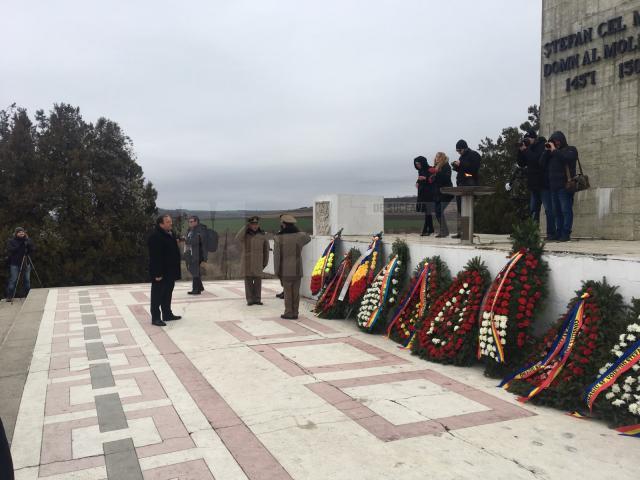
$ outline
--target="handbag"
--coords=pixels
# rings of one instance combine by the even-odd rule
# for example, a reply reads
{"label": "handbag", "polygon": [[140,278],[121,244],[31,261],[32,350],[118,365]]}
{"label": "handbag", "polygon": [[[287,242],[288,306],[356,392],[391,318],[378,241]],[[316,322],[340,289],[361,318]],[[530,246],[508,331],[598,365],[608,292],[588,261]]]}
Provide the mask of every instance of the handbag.
{"label": "handbag", "polygon": [[579,169],[579,173],[573,177],[571,177],[569,169],[567,165],[565,165],[565,169],[567,178],[567,181],[565,185],[565,189],[570,192],[576,192],[586,190],[590,188],[589,177],[586,175],[584,175],[579,158],[577,158],[577,164]]}

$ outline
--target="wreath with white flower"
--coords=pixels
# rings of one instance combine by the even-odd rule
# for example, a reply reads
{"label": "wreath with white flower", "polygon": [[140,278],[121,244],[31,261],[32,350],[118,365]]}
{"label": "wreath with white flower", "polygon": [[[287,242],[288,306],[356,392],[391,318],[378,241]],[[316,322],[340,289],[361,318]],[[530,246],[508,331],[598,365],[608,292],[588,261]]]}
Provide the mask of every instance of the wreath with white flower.
{"label": "wreath with white flower", "polygon": [[501,379],[511,369],[515,366],[521,365],[524,360],[525,345],[534,341],[531,332],[536,319],[542,311],[537,307],[546,297],[547,290],[548,264],[542,258],[544,244],[540,237],[538,224],[530,219],[514,227],[512,252],[509,260],[493,281],[483,303],[480,321],[478,358],[485,361],[485,375]]}
{"label": "wreath with white flower", "polygon": [[475,257],[467,265],[464,270],[459,273],[445,293],[439,297],[426,317],[412,345],[412,352],[428,360],[443,363],[451,363],[457,365],[471,365],[476,360],[478,336],[478,325],[477,318],[483,296],[490,280],[490,275],[484,263],[479,257]]}
{"label": "wreath with white flower", "polygon": [[414,333],[419,329],[425,316],[430,310],[433,304],[451,283],[451,276],[448,268],[438,255],[430,258],[423,259],[414,270],[408,289],[399,304],[390,321],[387,331],[389,338],[403,345],[403,347],[410,348],[410,344],[415,337]]}
{"label": "wreath with white flower", "polygon": [[397,304],[398,299],[403,287],[409,255],[408,245],[403,240],[397,240],[393,243],[392,250],[393,257],[389,262],[378,274],[364,295],[356,318],[359,328],[371,334],[386,324],[386,317],[390,309]]}
{"label": "wreath with white flower", "polygon": [[632,310],[629,314],[629,323],[620,334],[614,346],[610,351],[609,360],[599,371],[598,378],[585,391],[584,399],[589,408],[594,407],[596,413],[610,422],[613,426],[618,426],[638,423],[640,416],[640,300],[634,298]]}

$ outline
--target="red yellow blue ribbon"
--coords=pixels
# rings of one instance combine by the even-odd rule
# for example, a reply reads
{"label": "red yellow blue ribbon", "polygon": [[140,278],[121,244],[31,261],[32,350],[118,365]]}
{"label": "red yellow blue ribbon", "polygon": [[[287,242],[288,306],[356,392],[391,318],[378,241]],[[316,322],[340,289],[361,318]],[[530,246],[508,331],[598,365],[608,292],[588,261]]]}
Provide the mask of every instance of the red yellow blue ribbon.
{"label": "red yellow blue ribbon", "polygon": [[632,425],[616,428],[616,429],[620,434],[620,435],[640,438],[640,424],[634,424],[636,425]]}
{"label": "red yellow blue ribbon", "polygon": [[602,374],[585,390],[584,399],[591,412],[594,402],[600,394],[612,386],[616,382],[618,378],[640,361],[640,339],[629,347],[615,363]]}
{"label": "red yellow blue ribbon", "polygon": [[550,366],[554,360],[555,363],[546,378],[538,385],[532,389],[527,395],[520,398],[519,401],[526,402],[546,389],[560,373],[571,353],[583,324],[585,302],[590,295],[586,292],[575,305],[567,316],[565,321],[552,346],[544,359],[534,364],[527,367],[501,382],[500,387],[508,388],[511,382],[515,380],[523,380],[532,376],[541,370]]}
{"label": "red yellow blue ribbon", "polygon": [[382,311],[382,307],[385,303],[388,297],[389,292],[391,289],[390,285],[393,279],[393,274],[395,271],[399,257],[395,256],[386,267],[385,277],[384,277],[382,282],[380,292],[380,300],[378,305],[371,314],[368,320],[363,327],[369,330],[373,328],[375,324],[378,320]]}

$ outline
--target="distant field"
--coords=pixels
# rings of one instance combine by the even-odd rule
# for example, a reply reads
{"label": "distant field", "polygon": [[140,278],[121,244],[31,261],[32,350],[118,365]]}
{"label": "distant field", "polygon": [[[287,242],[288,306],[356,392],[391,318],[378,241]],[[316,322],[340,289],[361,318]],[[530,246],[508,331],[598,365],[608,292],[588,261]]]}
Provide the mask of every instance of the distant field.
{"label": "distant field", "polygon": [[[421,214],[413,214],[409,215],[385,215],[384,222],[384,230],[388,233],[413,233],[420,232],[423,226],[424,218]],[[215,229],[220,235],[227,231],[231,234],[235,235],[246,222],[245,218],[223,218],[215,220]],[[278,217],[261,218],[261,226],[264,231],[270,233],[275,233],[280,229]],[[297,217],[297,224],[300,229],[311,234],[313,230],[312,217]],[[455,211],[447,210],[447,216],[450,228],[455,225]],[[211,228],[213,222],[210,220],[202,220],[202,223]],[[183,234],[188,229],[185,221],[182,228]]]}
{"label": "distant field", "polygon": [[[228,231],[235,235],[246,223],[245,218],[224,218],[220,219],[216,219],[215,222],[211,220],[202,220],[202,223],[211,228],[213,223],[215,231],[221,233]],[[276,233],[280,227],[280,223],[278,218],[263,218],[260,223],[262,229],[267,232]],[[297,217],[297,224],[300,230],[312,233],[312,217]],[[183,232],[186,232],[186,223],[183,227]]]}

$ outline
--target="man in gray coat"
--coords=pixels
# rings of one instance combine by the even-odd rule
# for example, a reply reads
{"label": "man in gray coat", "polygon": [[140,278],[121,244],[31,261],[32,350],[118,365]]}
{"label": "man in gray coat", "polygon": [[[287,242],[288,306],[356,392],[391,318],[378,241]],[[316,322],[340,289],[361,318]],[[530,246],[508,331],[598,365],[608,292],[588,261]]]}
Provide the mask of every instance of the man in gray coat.
{"label": "man in gray coat", "polygon": [[185,242],[185,262],[188,270],[192,277],[192,290],[187,294],[196,295],[200,295],[204,288],[201,278],[202,273],[201,264],[207,262],[208,256],[206,227],[200,224],[199,217],[193,215],[188,218],[189,227]]}
{"label": "man in gray coat", "polygon": [[245,292],[247,305],[263,305],[261,298],[262,272],[268,263],[269,255],[269,244],[264,231],[260,228],[259,221],[259,217],[254,216],[248,219],[248,223],[237,234],[235,238],[241,245],[241,272],[245,280]]}
{"label": "man in gray coat", "polygon": [[301,252],[303,247],[312,240],[306,232],[300,232],[296,225],[296,219],[292,215],[286,214],[281,216],[281,229],[275,237],[274,244],[274,264],[275,274],[281,279],[284,290],[285,312],[280,318],[287,319],[298,319],[300,297],[299,292],[301,281],[303,274]]}

